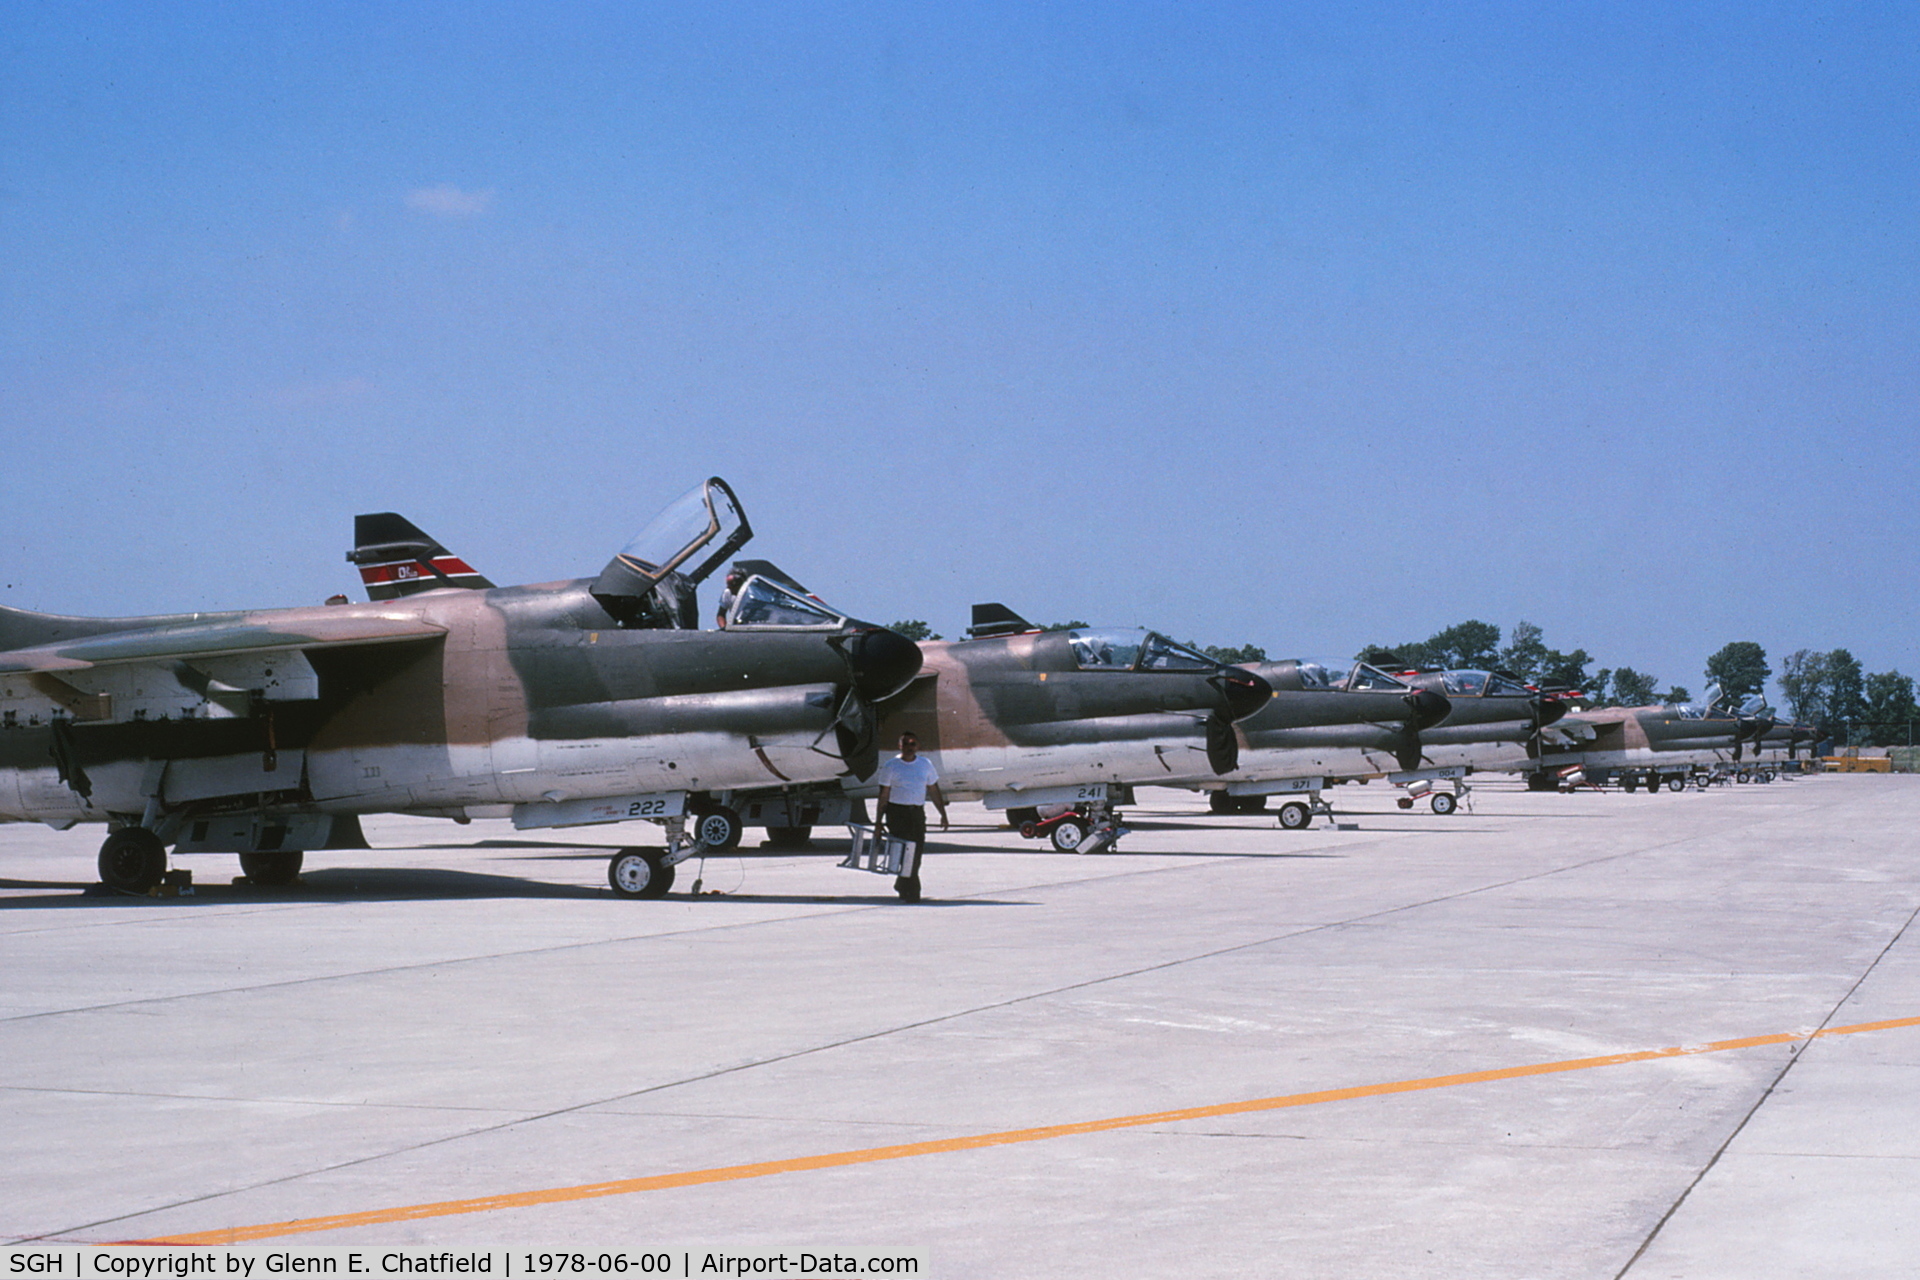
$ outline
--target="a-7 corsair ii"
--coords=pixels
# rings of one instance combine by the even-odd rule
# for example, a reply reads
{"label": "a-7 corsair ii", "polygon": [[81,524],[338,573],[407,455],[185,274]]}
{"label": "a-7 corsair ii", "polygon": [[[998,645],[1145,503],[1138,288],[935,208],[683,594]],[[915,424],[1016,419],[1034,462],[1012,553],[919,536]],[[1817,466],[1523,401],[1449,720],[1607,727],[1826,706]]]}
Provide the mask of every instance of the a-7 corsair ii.
{"label": "a-7 corsair ii", "polygon": [[1650,795],[1662,784],[1677,792],[1702,772],[1742,762],[1748,743],[1759,744],[1777,723],[1761,696],[1751,695],[1736,709],[1716,685],[1698,703],[1605,708],[1572,713],[1542,731],[1542,748],[1537,768],[1528,779],[1530,790],[1570,789],[1581,784],[1601,785],[1616,777],[1627,792],[1644,785]]}
{"label": "a-7 corsair ii", "polygon": [[714,477],[669,506],[595,578],[507,588],[434,590],[358,605],[108,619],[0,611],[0,818],[112,827],[98,858],[102,880],[114,888],[143,893],[164,879],[168,853],[235,852],[256,882],[288,882],[299,872],[303,851],[325,846],[335,824],[362,813],[394,811],[464,819],[470,808],[509,805],[518,826],[559,826],[647,817],[667,827],[667,849],[621,849],[608,868],[613,889],[626,896],[658,896],[672,880],[672,865],[698,849],[686,826],[714,793],[750,786],[870,775],[877,764],[874,703],[904,688],[922,665],[918,647],[894,632],[853,619],[768,577],[740,583],[725,631],[697,631],[696,585],[752,536],[732,490]]}
{"label": "a-7 corsair ii", "polygon": [[1112,808],[1135,785],[1157,785],[1198,771],[1209,776],[1233,771],[1241,754],[1233,723],[1259,711],[1272,694],[1265,680],[1142,628],[1106,628],[1042,631],[1000,604],[975,605],[968,640],[922,643],[926,666],[911,686],[882,705],[882,737],[913,732],[923,753],[935,758],[947,796],[978,799],[1015,817],[1032,817],[1040,806],[1072,805],[1080,815],[1051,825],[1049,835],[1056,849],[1090,851],[1108,847],[1120,832]]}
{"label": "a-7 corsair ii", "polygon": [[[924,666],[910,686],[884,702],[878,738],[886,744],[911,731],[940,772],[943,791],[953,799],[977,799],[1016,818],[1036,816],[1040,806],[1072,806],[1077,812],[1048,826],[1055,848],[1091,851],[1109,847],[1120,833],[1113,806],[1135,785],[1163,782],[1182,773],[1232,770],[1239,752],[1232,722],[1259,709],[1271,692],[1262,679],[1143,629],[1109,628],[1045,632],[1000,604],[979,604],[967,640],[921,643]],[[859,800],[875,794],[864,769],[829,783],[787,775],[712,794],[701,828],[706,845],[723,849],[738,841],[742,826],[764,826],[774,847],[805,847],[813,828],[854,820]],[[356,546],[348,558],[360,566],[369,592],[397,581],[401,592],[429,589],[428,565],[466,566],[397,514],[385,513],[356,519]],[[728,583],[781,583],[791,600],[812,600],[805,588],[764,561],[742,560],[731,566]],[[726,625],[738,626],[744,594]]]}
{"label": "a-7 corsair ii", "polygon": [[1232,768],[1210,776],[1194,771],[1168,780],[1169,784],[1209,790],[1212,810],[1223,814],[1262,811],[1270,795],[1289,795],[1279,808],[1278,825],[1294,831],[1309,826],[1314,812],[1331,812],[1319,797],[1330,781],[1387,774],[1408,778],[1423,765],[1422,735],[1449,715],[1450,704],[1444,694],[1411,687],[1367,664],[1348,660],[1291,660],[1250,664],[1245,669],[1273,689],[1272,699],[1235,727],[1242,741]]}

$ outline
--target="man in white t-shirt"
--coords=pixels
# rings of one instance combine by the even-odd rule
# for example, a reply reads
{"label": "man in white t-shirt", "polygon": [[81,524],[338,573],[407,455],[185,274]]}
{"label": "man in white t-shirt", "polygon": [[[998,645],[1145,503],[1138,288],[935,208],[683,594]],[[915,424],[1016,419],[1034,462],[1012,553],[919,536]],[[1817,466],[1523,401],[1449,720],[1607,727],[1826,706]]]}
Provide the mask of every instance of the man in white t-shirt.
{"label": "man in white t-shirt", "polygon": [[920,894],[919,870],[920,852],[926,833],[925,803],[930,798],[939,810],[942,831],[949,827],[946,801],[940,789],[938,775],[931,761],[917,755],[917,739],[912,733],[903,733],[899,740],[899,756],[881,764],[876,776],[880,787],[876,807],[878,820],[875,825],[876,839],[883,829],[897,839],[909,841],[917,846],[910,871],[896,879],[896,890],[904,901],[918,901]]}

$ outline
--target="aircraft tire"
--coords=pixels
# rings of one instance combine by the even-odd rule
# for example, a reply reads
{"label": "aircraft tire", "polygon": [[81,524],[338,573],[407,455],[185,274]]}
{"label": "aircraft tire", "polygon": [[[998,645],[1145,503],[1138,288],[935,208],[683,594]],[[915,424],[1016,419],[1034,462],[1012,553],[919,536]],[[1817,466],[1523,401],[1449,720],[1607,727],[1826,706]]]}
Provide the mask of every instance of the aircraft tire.
{"label": "aircraft tire", "polygon": [[251,883],[263,886],[285,886],[295,882],[303,865],[303,852],[299,851],[247,852],[239,854],[239,862],[243,873]]}
{"label": "aircraft tire", "polygon": [[1657,774],[1649,773],[1646,780],[1646,786],[1647,792],[1650,796],[1655,794],[1659,791],[1661,784],[1661,777]]}
{"label": "aircraft tire", "polygon": [[1436,791],[1430,796],[1430,807],[1435,814],[1445,816],[1454,813],[1457,807],[1457,797],[1450,792]]}
{"label": "aircraft tire", "polygon": [[1063,817],[1049,829],[1049,838],[1053,847],[1060,852],[1075,852],[1087,838],[1088,828],[1084,822],[1074,817]]}
{"label": "aircraft tire", "polygon": [[675,879],[675,867],[662,862],[663,851],[636,847],[621,849],[609,862],[609,882],[616,895],[629,898],[659,898],[666,895]]}
{"label": "aircraft tire", "polygon": [[767,842],[771,847],[783,849],[801,849],[809,847],[812,828],[807,826],[767,828]]}
{"label": "aircraft tire", "polygon": [[1311,809],[1306,803],[1298,801],[1290,801],[1283,804],[1278,811],[1278,825],[1284,830],[1304,830],[1310,828],[1312,817]]}
{"label": "aircraft tire", "polygon": [[1542,771],[1528,773],[1526,787],[1528,791],[1539,792],[1552,792],[1558,790],[1557,781],[1549,774]]}
{"label": "aircraft tire", "polygon": [[1638,790],[1638,779],[1637,775],[1628,774],[1623,777],[1622,782],[1622,788],[1625,793],[1632,794]]}
{"label": "aircraft tire", "polygon": [[1236,797],[1224,791],[1215,790],[1208,793],[1209,808],[1212,813],[1222,815],[1240,812]]}
{"label": "aircraft tire", "polygon": [[102,845],[97,862],[102,884],[122,892],[144,895],[160,884],[166,872],[167,859],[165,846],[153,832],[141,827],[129,827],[110,833]]}
{"label": "aircraft tire", "polygon": [[897,895],[902,903],[918,903],[921,899],[921,885],[918,874],[896,878],[895,887]]}
{"label": "aircraft tire", "polygon": [[735,849],[740,845],[744,828],[737,812],[725,806],[715,806],[697,811],[694,823],[694,838],[710,850],[721,851]]}

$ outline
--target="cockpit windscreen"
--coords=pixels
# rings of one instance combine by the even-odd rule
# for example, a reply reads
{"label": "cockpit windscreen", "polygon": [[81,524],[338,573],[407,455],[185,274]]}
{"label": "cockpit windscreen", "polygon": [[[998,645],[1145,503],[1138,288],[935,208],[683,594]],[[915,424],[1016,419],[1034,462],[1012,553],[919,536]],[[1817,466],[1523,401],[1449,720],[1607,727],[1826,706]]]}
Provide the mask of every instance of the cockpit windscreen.
{"label": "cockpit windscreen", "polygon": [[1140,669],[1160,671],[1210,671],[1221,665],[1213,659],[1190,648],[1176,643],[1157,633],[1148,632],[1140,660]]}
{"label": "cockpit windscreen", "polygon": [[741,627],[777,627],[838,628],[846,622],[846,618],[815,598],[805,596],[767,577],[755,575],[742,584],[735,599],[727,625],[729,629]]}
{"label": "cockpit windscreen", "polygon": [[1148,635],[1143,629],[1104,628],[1070,631],[1068,638],[1077,666],[1087,670],[1133,670]]}
{"label": "cockpit windscreen", "polygon": [[1157,633],[1137,628],[1072,629],[1067,635],[1076,664],[1084,670],[1127,671],[1212,671],[1220,665],[1214,659]]}
{"label": "cockpit windscreen", "polygon": [[1409,693],[1410,686],[1373,666],[1348,659],[1328,658],[1299,659],[1297,669],[1301,688],[1309,690],[1360,691],[1388,690]]}
{"label": "cockpit windscreen", "polygon": [[1498,673],[1474,669],[1457,669],[1444,672],[1442,678],[1446,694],[1451,697],[1496,696],[1503,697],[1531,695],[1532,691],[1522,684]]}

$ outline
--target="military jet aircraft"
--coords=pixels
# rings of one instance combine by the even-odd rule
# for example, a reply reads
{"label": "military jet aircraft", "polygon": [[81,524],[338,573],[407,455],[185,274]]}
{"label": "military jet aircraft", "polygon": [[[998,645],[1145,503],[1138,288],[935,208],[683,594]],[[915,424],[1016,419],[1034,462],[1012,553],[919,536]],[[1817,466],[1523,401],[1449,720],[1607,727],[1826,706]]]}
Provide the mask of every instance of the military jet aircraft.
{"label": "military jet aircraft", "polygon": [[[1044,805],[1071,804],[1081,812],[1048,830],[1056,849],[1090,851],[1110,846],[1120,830],[1113,811],[1135,785],[1158,783],[1195,768],[1230,768],[1238,749],[1231,723],[1255,710],[1271,692],[1261,679],[1140,628],[1044,632],[1000,603],[976,605],[967,641],[922,642],[923,669],[909,688],[882,704],[878,738],[885,745],[910,730],[941,773],[943,791],[952,799],[977,799],[1022,818]],[[765,827],[774,847],[805,848],[814,828],[856,821],[877,788],[860,785],[871,770],[823,784],[782,774],[777,782],[715,792],[699,827],[708,848],[725,849],[738,843],[743,826]],[[370,590],[393,579],[392,566],[405,555],[421,561],[451,554],[399,515],[385,513],[356,519],[356,547],[347,557],[360,566]],[[742,560],[730,567],[728,582],[746,582],[721,619],[727,629],[765,619],[758,583],[780,584],[782,610],[812,607],[808,589],[766,561]],[[421,589],[423,566],[403,578],[412,589]]]}
{"label": "military jet aircraft", "polygon": [[1336,659],[1301,659],[1246,665],[1275,691],[1271,700],[1235,727],[1242,741],[1234,768],[1211,777],[1191,772],[1167,780],[1169,784],[1209,790],[1212,810],[1222,813],[1259,812],[1275,793],[1296,796],[1280,805],[1278,825],[1291,830],[1308,827],[1315,812],[1329,812],[1320,795],[1326,786],[1343,779],[1386,775],[1405,780],[1433,775],[1424,750],[1425,736],[1450,715],[1447,696],[1428,689],[1416,689],[1368,664]]}
{"label": "military jet aircraft", "polygon": [[[920,670],[920,650],[897,633],[859,621],[766,577],[744,582],[732,624],[723,633],[696,630],[696,585],[753,535],[733,491],[716,476],[670,505],[594,578],[507,588],[420,591],[361,605],[104,619],[0,609],[0,817],[51,823],[106,822],[111,830],[98,856],[102,881],[116,889],[145,893],[167,876],[167,853],[237,852],[249,877],[269,883],[293,879],[305,851],[325,845],[337,821],[373,811],[465,818],[472,807],[510,806],[516,825],[535,828],[650,818],[667,827],[667,849],[624,848],[610,860],[609,881],[622,896],[657,897],[672,883],[674,865],[701,847],[685,830],[717,793],[758,783],[870,775],[878,762],[874,704],[900,690]],[[442,563],[436,543],[413,553],[429,567]]]}
{"label": "military jet aircraft", "polygon": [[[1753,744],[1752,757],[1758,768],[1754,775],[1766,779],[1772,774],[1800,771],[1811,757],[1813,746],[1818,740],[1818,731],[1813,725],[1775,723]],[[1806,758],[1802,758],[1802,748],[1806,748]]]}
{"label": "military jet aircraft", "polygon": [[1616,777],[1627,792],[1644,785],[1651,795],[1663,782],[1671,791],[1682,791],[1699,766],[1717,767],[1742,761],[1749,743],[1758,743],[1776,723],[1761,697],[1752,696],[1736,710],[1716,686],[1699,703],[1605,708],[1572,712],[1541,731],[1541,753],[1528,785],[1531,789],[1550,790],[1588,783],[1598,785]]}
{"label": "military jet aircraft", "polygon": [[881,703],[880,737],[887,742],[904,731],[916,734],[922,753],[934,759],[948,797],[980,800],[990,809],[1020,812],[1050,805],[1073,805],[1083,816],[1054,823],[1048,832],[1056,849],[1089,851],[1110,846],[1120,831],[1113,811],[1134,786],[1165,783],[1197,773],[1229,774],[1237,767],[1240,751],[1233,725],[1266,705],[1272,690],[1260,675],[1218,661],[1148,629],[1098,628],[1042,631],[1000,603],[976,605],[967,640],[920,643],[925,667],[908,688]]}
{"label": "military jet aircraft", "polygon": [[[1454,812],[1465,772],[1519,772],[1531,768],[1540,751],[1540,731],[1566,715],[1571,705],[1555,693],[1538,691],[1504,672],[1464,669],[1398,671],[1399,678],[1411,685],[1445,694],[1452,707],[1444,722],[1420,734],[1423,760],[1440,771],[1428,779],[1453,778],[1456,795],[1435,791],[1429,796],[1435,812]],[[1421,778],[1406,779],[1415,790]]]}

